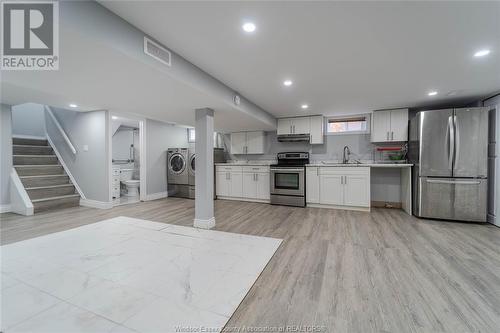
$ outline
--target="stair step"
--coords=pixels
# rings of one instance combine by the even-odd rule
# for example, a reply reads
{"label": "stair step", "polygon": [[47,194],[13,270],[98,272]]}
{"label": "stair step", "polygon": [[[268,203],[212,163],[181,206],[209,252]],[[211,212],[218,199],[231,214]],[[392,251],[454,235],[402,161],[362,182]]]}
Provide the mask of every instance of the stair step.
{"label": "stair step", "polygon": [[79,194],[72,194],[66,195],[32,200],[34,208],[34,213],[38,213],[43,211],[79,206],[80,197]]}
{"label": "stair step", "polygon": [[13,140],[13,144],[16,145],[22,145],[41,146],[48,146],[48,141],[45,139],[37,139],[19,138],[15,138],[14,136]]}
{"label": "stair step", "polygon": [[32,200],[63,196],[73,194],[75,194],[75,187],[71,184],[63,184],[61,185],[55,185],[38,187],[26,188],[28,195]]}
{"label": "stair step", "polygon": [[64,174],[63,167],[60,165],[14,165],[18,174],[20,177],[25,176],[50,175]]}
{"label": "stair step", "polygon": [[69,176],[65,174],[57,174],[55,175],[48,175],[26,176],[21,176],[20,179],[25,187],[36,187],[49,186],[56,185],[69,184],[70,182]]}
{"label": "stair step", "polygon": [[24,145],[13,145],[13,155],[53,155],[54,153],[51,146],[44,146]]}
{"label": "stair step", "polygon": [[17,166],[18,165],[53,165],[51,164],[57,165],[59,162],[56,155],[13,155],[13,164]]}

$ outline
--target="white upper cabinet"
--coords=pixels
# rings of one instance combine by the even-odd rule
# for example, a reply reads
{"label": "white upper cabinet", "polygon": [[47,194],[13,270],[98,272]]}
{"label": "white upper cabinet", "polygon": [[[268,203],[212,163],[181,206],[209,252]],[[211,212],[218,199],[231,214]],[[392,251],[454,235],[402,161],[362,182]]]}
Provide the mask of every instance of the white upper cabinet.
{"label": "white upper cabinet", "polygon": [[277,135],[305,134],[310,134],[310,144],[323,144],[324,140],[324,131],[323,116],[311,116],[309,117],[301,117],[285,118],[281,118],[277,120]]}
{"label": "white upper cabinet", "polygon": [[323,144],[324,142],[324,131],[325,127],[324,125],[323,116],[311,116],[310,119],[310,144]]}
{"label": "white upper cabinet", "polygon": [[262,131],[255,131],[253,132],[237,132],[231,133],[231,154],[265,154],[265,133]]}
{"label": "white upper cabinet", "polygon": [[293,134],[310,134],[310,118],[308,117],[298,117],[296,118],[292,118],[292,124]]}
{"label": "white upper cabinet", "polygon": [[408,137],[408,109],[396,109],[392,110],[388,110],[374,111],[372,117],[371,142],[396,142],[407,141]]}
{"label": "white upper cabinet", "polygon": [[234,133],[231,133],[231,153],[234,154],[245,154],[247,143],[247,137],[246,132],[238,132]]}

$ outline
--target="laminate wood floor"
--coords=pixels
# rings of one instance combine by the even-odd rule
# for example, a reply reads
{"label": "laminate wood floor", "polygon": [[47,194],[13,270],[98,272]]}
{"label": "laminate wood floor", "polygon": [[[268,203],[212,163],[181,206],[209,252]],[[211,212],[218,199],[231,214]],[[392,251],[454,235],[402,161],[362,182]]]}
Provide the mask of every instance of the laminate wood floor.
{"label": "laminate wood floor", "polygon": [[[316,329],[326,332],[500,332],[500,228],[491,225],[444,222],[417,219],[399,210],[375,209],[370,213],[310,208],[298,208],[243,202],[216,200],[216,230],[280,238],[285,240],[226,326],[228,332],[233,327],[252,327],[264,332],[278,332],[279,328],[296,325],[303,329]],[[121,206],[106,210],[78,207],[26,217],[13,214],[1,214],[1,243],[6,244],[80,226],[117,216],[128,216],[160,222],[190,226],[194,216],[194,200],[169,198],[161,200]]]}

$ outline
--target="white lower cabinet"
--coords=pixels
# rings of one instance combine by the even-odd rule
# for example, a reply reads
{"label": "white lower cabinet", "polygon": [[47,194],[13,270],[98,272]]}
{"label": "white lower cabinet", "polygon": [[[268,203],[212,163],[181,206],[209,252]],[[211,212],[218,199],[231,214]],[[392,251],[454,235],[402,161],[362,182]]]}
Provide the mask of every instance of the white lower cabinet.
{"label": "white lower cabinet", "polygon": [[270,199],[270,175],[268,166],[220,166],[216,166],[216,192],[217,196],[227,199],[258,201],[268,202]]}
{"label": "white lower cabinet", "polygon": [[307,167],[306,174],[306,200],[307,204],[311,205],[340,208],[360,209],[365,210],[370,208],[370,167]]}

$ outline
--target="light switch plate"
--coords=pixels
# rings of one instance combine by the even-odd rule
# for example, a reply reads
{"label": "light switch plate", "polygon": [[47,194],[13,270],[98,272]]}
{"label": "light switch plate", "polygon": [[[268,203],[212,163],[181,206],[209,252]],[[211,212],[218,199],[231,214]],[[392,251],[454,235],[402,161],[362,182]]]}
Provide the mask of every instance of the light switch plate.
{"label": "light switch plate", "polygon": [[88,151],[89,149],[88,145],[84,145],[83,147],[83,151]]}

